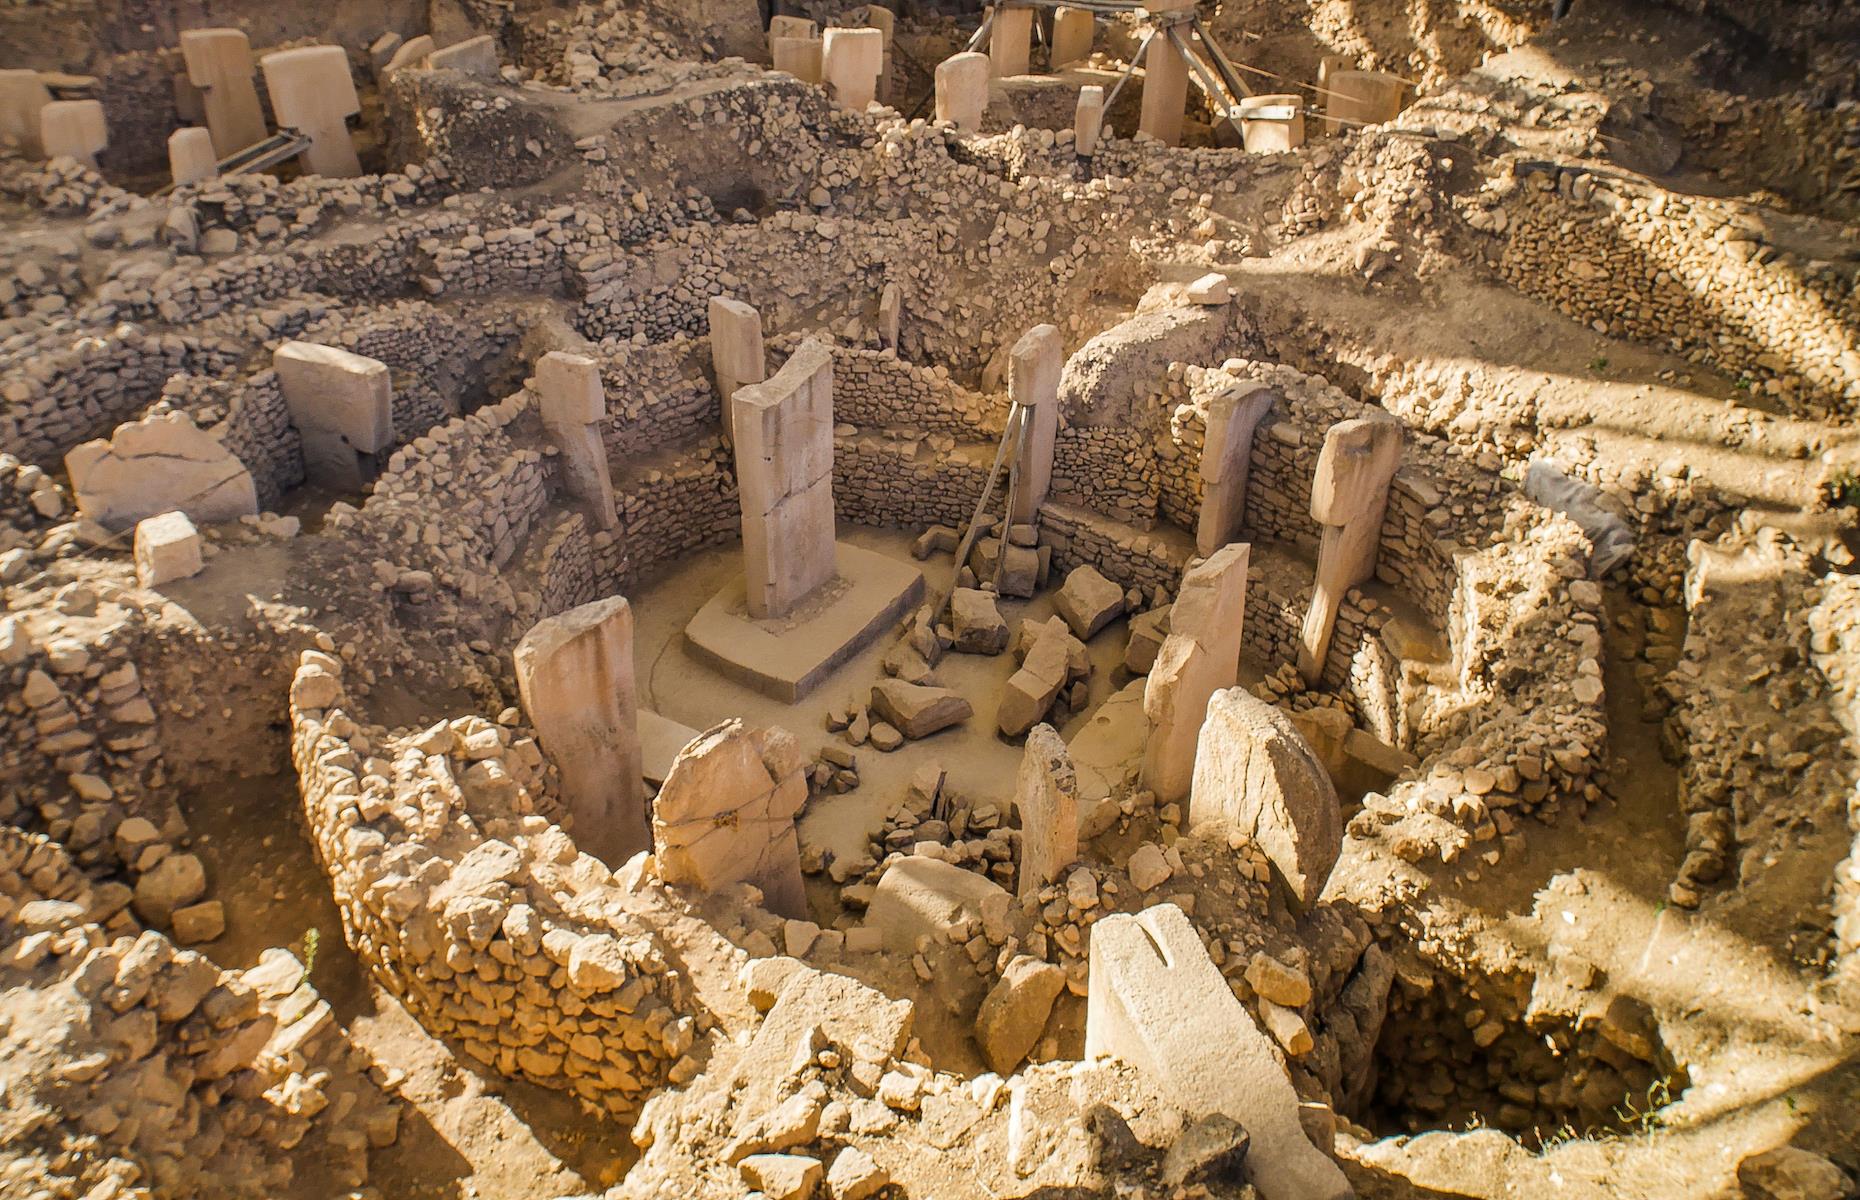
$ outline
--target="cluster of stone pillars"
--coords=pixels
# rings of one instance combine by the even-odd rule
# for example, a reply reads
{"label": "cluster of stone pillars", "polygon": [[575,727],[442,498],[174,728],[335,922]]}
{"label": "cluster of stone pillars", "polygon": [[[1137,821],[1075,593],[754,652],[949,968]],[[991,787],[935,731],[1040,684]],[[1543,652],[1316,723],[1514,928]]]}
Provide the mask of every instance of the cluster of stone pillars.
{"label": "cluster of stone pillars", "polygon": [[49,81],[59,78],[28,68],[0,69],[0,143],[30,158],[70,157],[94,168],[97,155],[109,145],[106,116],[102,103],[94,99],[55,99]]}
{"label": "cluster of stone pillars", "polygon": [[807,82],[825,86],[837,105],[860,113],[888,90],[895,17],[890,9],[870,4],[865,11],[867,24],[862,27],[828,27],[823,33],[812,19],[780,15],[772,17],[768,33],[773,68]]}

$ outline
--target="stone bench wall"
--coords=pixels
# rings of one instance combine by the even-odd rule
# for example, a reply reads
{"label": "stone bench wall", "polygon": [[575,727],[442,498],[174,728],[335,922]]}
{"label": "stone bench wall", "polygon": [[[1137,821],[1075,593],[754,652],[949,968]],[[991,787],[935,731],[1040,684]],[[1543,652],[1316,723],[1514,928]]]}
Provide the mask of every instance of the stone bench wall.
{"label": "stone bench wall", "polygon": [[601,424],[602,439],[610,461],[621,465],[661,450],[688,445],[700,433],[714,434],[720,426],[720,404],[708,373],[709,352],[707,339],[679,338],[669,342],[640,346],[622,343],[597,353],[608,408]]}

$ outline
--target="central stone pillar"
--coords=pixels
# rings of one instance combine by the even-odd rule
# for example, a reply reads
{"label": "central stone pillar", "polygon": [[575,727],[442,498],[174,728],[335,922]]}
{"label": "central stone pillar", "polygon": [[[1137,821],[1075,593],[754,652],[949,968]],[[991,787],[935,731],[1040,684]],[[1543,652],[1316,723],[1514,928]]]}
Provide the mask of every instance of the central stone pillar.
{"label": "central stone pillar", "polygon": [[1246,490],[1250,474],[1250,453],[1256,428],[1270,411],[1278,393],[1261,383],[1238,383],[1222,390],[1210,400],[1200,467],[1203,493],[1196,533],[1198,555],[1209,556],[1236,537],[1244,523]]}
{"label": "central stone pillar", "polygon": [[1313,481],[1310,514],[1323,528],[1312,600],[1301,631],[1297,668],[1308,685],[1315,685],[1321,676],[1343,594],[1373,576],[1389,487],[1401,460],[1402,427],[1391,418],[1358,418],[1333,425],[1326,436]]}
{"label": "central stone pillar", "polygon": [[346,120],[361,111],[345,51],[340,46],[318,45],[265,54],[261,62],[273,109],[281,128],[294,130],[311,139],[311,145],[298,159],[306,172],[332,178],[355,177],[363,173]]}
{"label": "central stone pillar", "polygon": [[189,81],[201,94],[207,124],[216,154],[222,160],[264,139],[269,135],[253,76],[254,66],[247,34],[236,28],[212,28],[182,31],[180,45]]}
{"label": "central stone pillar", "polygon": [[610,597],[541,621],[528,631],[515,651],[514,662],[522,708],[560,773],[563,797],[573,817],[576,845],[614,867],[650,845],[641,768],[633,647],[633,617],[625,597]]}
{"label": "central stone pillar", "polygon": [[748,612],[756,618],[784,617],[806,596],[834,576],[835,517],[832,490],[833,433],[831,352],[819,342],[809,338],[770,381],[738,388],[731,401],[736,438],[736,463],[742,516]]}
{"label": "central stone pillar", "polygon": [[1188,84],[1188,68],[1181,55],[1164,32],[1159,31],[1151,41],[1145,57],[1145,75],[1140,108],[1139,131],[1154,136],[1168,146],[1179,146],[1184,123]]}
{"label": "central stone pillar", "polygon": [[965,132],[979,132],[988,101],[991,70],[989,58],[981,53],[968,52],[954,55],[938,65],[935,74],[935,115],[937,120],[952,123]]}
{"label": "central stone pillar", "polygon": [[1059,415],[1058,391],[1064,364],[1063,339],[1055,326],[1047,324],[1034,327],[1017,342],[1011,351],[1009,381],[1010,399],[1027,409],[1027,425],[1015,466],[1015,496],[1009,519],[1012,524],[1034,523],[1049,494]]}
{"label": "central stone pillar", "polygon": [[735,445],[733,398],[742,385],[763,382],[767,376],[762,323],[759,311],[747,304],[729,297],[717,296],[710,299],[708,308],[709,340],[715,382],[721,401],[721,421],[726,444]]}
{"label": "central stone pillar", "polygon": [[376,458],[391,449],[394,442],[391,381],[387,367],[381,362],[334,347],[295,341],[282,344],[274,353],[273,362],[292,422],[302,439],[307,480],[353,492],[375,476]]}
{"label": "central stone pillar", "polygon": [[993,28],[990,35],[989,54],[995,76],[1002,77],[1025,75],[1030,71],[1032,30],[1035,13],[1031,7],[1002,3],[995,6]]}

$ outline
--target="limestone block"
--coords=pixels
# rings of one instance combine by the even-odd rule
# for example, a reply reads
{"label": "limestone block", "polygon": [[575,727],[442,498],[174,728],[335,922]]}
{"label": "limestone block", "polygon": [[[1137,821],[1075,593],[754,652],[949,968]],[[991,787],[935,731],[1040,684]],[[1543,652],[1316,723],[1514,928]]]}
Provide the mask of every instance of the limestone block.
{"label": "limestone block", "polygon": [[260,60],[272,106],[280,128],[293,130],[311,139],[312,144],[298,159],[305,172],[332,178],[355,177],[363,173],[346,119],[359,113],[360,107],[345,51],[340,46],[318,45],[269,53]]}
{"label": "limestone block", "polygon": [[1084,653],[1084,646],[1071,636],[1063,619],[1055,616],[1044,625],[1028,650],[1020,668],[1007,682],[998,710],[997,725],[1002,735],[1012,737],[1026,733],[1045,717],[1059,691],[1074,678],[1075,648],[1080,659]]}
{"label": "limestone block", "polygon": [[1054,70],[1088,58],[1092,51],[1095,32],[1095,17],[1091,10],[1061,6],[1054,10],[1050,63]]}
{"label": "limestone block", "polygon": [[0,145],[11,146],[28,158],[45,157],[40,134],[42,109],[54,101],[52,95],[37,70],[18,68],[0,70]]}
{"label": "limestone block", "polygon": [[1167,37],[1159,34],[1150,43],[1144,62],[1145,71],[1138,130],[1155,137],[1167,146],[1179,145],[1184,124],[1188,84],[1188,68],[1181,55]]}
{"label": "limestone block", "polygon": [[652,807],[653,847],[660,877],[669,883],[694,886],[707,894],[742,880],[761,888],[768,910],[798,919],[807,915],[794,819],[808,799],[807,764],[793,736],[778,728],[752,729],[733,718],[695,738],[679,752]]}
{"label": "limestone block", "polygon": [[815,21],[802,17],[787,15],[775,15],[770,18],[768,33],[772,54],[776,40],[785,38],[798,39],[819,39],[819,30]]}
{"label": "limestone block", "polygon": [[1400,114],[1403,83],[1399,77],[1386,72],[1353,70],[1330,70],[1324,80],[1325,96],[1326,132],[1334,134],[1342,129],[1389,122]]}
{"label": "limestone block", "polygon": [[[877,930],[887,948],[907,955],[915,952],[919,937],[927,936],[944,941],[951,926],[963,920],[981,921],[984,909],[1011,899],[1002,887],[982,875],[939,860],[915,855],[894,859],[879,879],[866,915],[866,927]],[[782,996],[785,1002],[793,991],[792,987]]]}
{"label": "limestone block", "polygon": [[808,1156],[772,1153],[752,1155],[744,1158],[739,1165],[745,1183],[771,1200],[810,1200],[823,1175],[824,1167],[820,1160]]}
{"label": "limestone block", "polygon": [[1102,137],[1105,105],[1105,89],[1099,85],[1087,85],[1081,87],[1075,113],[1075,150],[1080,157],[1092,157]]}
{"label": "limestone block", "polygon": [[1124,611],[1125,596],[1123,588],[1105,577],[1094,565],[1086,564],[1073,569],[1054,598],[1054,608],[1081,641],[1088,641]]}
{"label": "limestone block", "polygon": [[544,430],[559,451],[565,491],[587,503],[600,527],[611,529],[618,526],[618,515],[607,453],[598,428],[607,411],[598,363],[592,357],[553,350],[537,361],[535,383]]}
{"label": "limestone block", "polygon": [[172,182],[177,186],[213,178],[218,172],[218,157],[209,129],[197,126],[190,126],[176,130],[168,139],[168,153]]}
{"label": "limestone block", "polygon": [[85,516],[113,530],[127,529],[144,518],[177,510],[200,522],[229,521],[258,512],[256,487],[248,469],[215,436],[197,427],[186,413],[174,412],[120,425],[110,438],[82,443],[67,454],[65,463],[78,508]]}
{"label": "limestone block", "polygon": [[809,338],[770,380],[740,387],[731,399],[736,437],[736,462],[743,530],[748,612],[761,619],[785,616],[800,600],[833,577],[835,528],[832,495],[833,424],[831,352],[819,342]]}
{"label": "limestone block", "polygon": [[138,585],[144,588],[153,588],[165,583],[197,574],[204,567],[203,544],[200,533],[184,512],[174,511],[146,518],[137,523],[134,538],[134,560]]}
{"label": "limestone block", "polygon": [[823,66],[823,41],[818,37],[800,37],[784,36],[772,38],[772,56],[774,69],[791,75],[803,82],[818,85],[824,83]]}
{"label": "limestone block", "polygon": [[1058,879],[1061,873],[1079,859],[1079,805],[1077,779],[1064,742],[1051,725],[1038,724],[1029,732],[1017,777],[1014,804],[1020,819],[1023,840],[1017,893],[1023,898]]}
{"label": "limestone block", "polygon": [[1237,537],[1245,521],[1245,501],[1254,434],[1278,398],[1278,393],[1265,384],[1237,382],[1210,398],[1200,468],[1203,487],[1202,503],[1196,531],[1197,553],[1206,557]]}
{"label": "limestone block", "polygon": [[497,44],[494,37],[488,34],[473,37],[431,52],[427,58],[427,67],[434,70],[447,69],[456,70],[473,77],[491,79],[497,78],[499,68]]}
{"label": "limestone block", "polygon": [[1191,830],[1239,831],[1260,847],[1291,895],[1305,905],[1317,900],[1341,852],[1342,824],[1340,801],[1323,764],[1287,715],[1239,687],[1217,692],[1206,706],[1188,811]]}
{"label": "limestone block", "polygon": [[616,595],[541,621],[525,634],[514,654],[520,700],[540,743],[560,771],[562,797],[573,819],[577,845],[614,867],[651,844],[643,797],[633,652],[633,619],[627,599]]}
{"label": "limestone block", "polygon": [[835,28],[825,30],[822,41],[822,76],[830,96],[840,107],[862,113],[876,97],[878,78],[883,68],[885,40],[883,32],[877,29]]}
{"label": "limestone block", "polygon": [[994,594],[975,589],[957,588],[952,592],[950,614],[951,626],[954,633],[954,648],[957,652],[986,655],[998,655],[1006,650],[1010,632],[1006,622],[1001,615]]}
{"label": "limestone block", "polygon": [[436,49],[436,43],[431,36],[422,34],[407,40],[390,57],[381,72],[384,77],[402,68],[425,66]]}
{"label": "limestone block", "polygon": [[1190,795],[1199,736],[1209,699],[1221,688],[1233,684],[1232,666],[1220,661],[1193,637],[1177,632],[1167,637],[1145,682],[1144,709],[1152,730],[1145,746],[1141,775],[1144,786],[1154,793],[1160,803],[1176,802]]}
{"label": "limestone block", "polygon": [[871,706],[874,713],[910,739],[920,739],[967,720],[974,713],[970,701],[950,689],[914,684],[895,678],[881,681],[872,688]]}
{"label": "limestone block", "polygon": [[40,142],[47,158],[70,157],[90,167],[96,167],[96,154],[108,146],[107,118],[101,102],[94,100],[74,100],[70,101],[52,101],[40,109]]}
{"label": "limestone block", "polygon": [[1236,108],[1244,147],[1249,153],[1280,153],[1292,151],[1302,146],[1305,141],[1303,98],[1296,94],[1271,94],[1243,98]]}
{"label": "limestone block", "polygon": [[1162,1096],[1193,1117],[1222,1114],[1239,1123],[1252,1137],[1246,1172],[1266,1200],[1344,1200],[1354,1194],[1339,1167],[1313,1145],[1300,1122],[1298,1096],[1271,1043],[1232,992],[1185,915],[1174,905],[1162,904],[1135,915],[1110,915],[1094,925],[1091,938],[1085,1058],[1116,1058],[1138,1069]]}
{"label": "limestone block", "polygon": [[180,46],[188,80],[201,96],[204,115],[217,159],[227,158],[263,140],[269,135],[254,79],[254,63],[247,35],[240,29],[223,27],[181,31]]}
{"label": "limestone block", "polygon": [[901,316],[902,292],[896,283],[887,283],[881,291],[878,309],[878,323],[881,342],[885,348],[895,351],[898,346]]}
{"label": "limestone block", "polygon": [[1005,2],[995,5],[994,23],[989,42],[989,55],[995,76],[1002,77],[1025,75],[1030,71],[1032,30],[1035,13],[1033,7],[1014,5]]}
{"label": "limestone block", "polygon": [[1124,661],[1125,669],[1135,676],[1149,673],[1170,630],[1170,606],[1165,605],[1131,617]]}
{"label": "limestone block", "polygon": [[1211,655],[1217,665],[1232,672],[1219,686],[1231,686],[1237,679],[1243,637],[1251,545],[1244,543],[1230,543],[1186,571],[1170,613],[1170,631],[1192,637]]}
{"label": "limestone block", "polygon": [[1321,676],[1339,608],[1346,591],[1368,580],[1374,573],[1390,482],[1401,460],[1402,426],[1389,416],[1341,421],[1328,430],[1313,479],[1310,513],[1323,526],[1313,596],[1301,630],[1297,667],[1307,683],[1315,684]]}
{"label": "limestone block", "polygon": [[940,63],[935,71],[936,121],[952,123],[965,132],[979,132],[989,97],[989,85],[992,75],[988,56],[974,51],[954,55]]}
{"label": "limestone block", "polygon": [[828,1171],[826,1183],[831,1200],[869,1200],[890,1184],[890,1174],[869,1155],[855,1146],[847,1146],[836,1155]]}
{"label": "limestone block", "polygon": [[1022,954],[1012,959],[981,1005],[974,1026],[975,1038],[990,1069],[1003,1076],[1011,1075],[1039,1040],[1058,994],[1065,988],[1066,974],[1059,966]]}
{"label": "limestone block", "polygon": [[273,361],[292,421],[302,438],[307,478],[316,483],[355,491],[373,475],[376,457],[390,451],[394,442],[391,381],[386,364],[336,347],[293,341],[284,343],[274,352]]}
{"label": "limestone block", "polygon": [[1034,326],[1015,343],[1009,355],[1009,398],[1025,410],[1026,427],[1014,465],[1014,503],[1008,519],[1015,524],[1034,524],[1050,490],[1053,460],[1059,417],[1058,391],[1065,360],[1063,339],[1055,325]]}
{"label": "limestone block", "polygon": [[1184,297],[1189,303],[1212,307],[1217,307],[1230,303],[1233,295],[1230,283],[1226,275],[1219,272],[1213,272],[1198,278],[1189,284]]}
{"label": "limestone block", "polygon": [[734,446],[733,410],[732,401],[738,389],[746,384],[763,382],[767,377],[761,313],[750,305],[728,297],[717,296],[710,299],[708,308],[709,340],[715,382],[722,405],[722,417],[726,442]]}

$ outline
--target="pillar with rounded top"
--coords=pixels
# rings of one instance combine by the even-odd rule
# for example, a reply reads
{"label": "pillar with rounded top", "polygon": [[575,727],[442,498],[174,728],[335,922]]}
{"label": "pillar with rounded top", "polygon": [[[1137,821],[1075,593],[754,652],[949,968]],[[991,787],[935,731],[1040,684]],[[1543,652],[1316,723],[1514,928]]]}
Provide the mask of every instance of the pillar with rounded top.
{"label": "pillar with rounded top", "polygon": [[210,131],[201,126],[189,126],[177,130],[168,138],[168,152],[172,181],[177,186],[202,181],[216,176],[218,159]]}
{"label": "pillar with rounded top", "polygon": [[1322,675],[1340,603],[1348,590],[1365,582],[1374,574],[1389,488],[1402,454],[1402,426],[1391,417],[1353,419],[1337,423],[1327,433],[1312,484],[1310,513],[1323,529],[1312,601],[1302,626],[1297,667],[1306,684],[1315,685]]}
{"label": "pillar with rounded top", "polygon": [[1179,146],[1183,129],[1188,85],[1188,67],[1181,54],[1165,33],[1159,32],[1151,40],[1145,56],[1145,73],[1138,131],[1154,136],[1168,146]]}
{"label": "pillar with rounded top", "polygon": [[883,67],[884,51],[884,33],[877,29],[829,28],[824,32],[822,50],[822,72],[829,94],[839,106],[862,113],[876,97],[878,79]]}
{"label": "pillar with rounded top", "polygon": [[1029,71],[1031,62],[1031,42],[1034,14],[1033,8],[1011,3],[1002,3],[995,6],[993,27],[990,34],[989,53],[995,77],[1026,75]]}
{"label": "pillar with rounded top", "polygon": [[361,111],[346,53],[341,46],[318,45],[265,54],[261,62],[273,108],[281,128],[294,130],[312,140],[298,160],[307,173],[335,178],[354,177],[363,173],[346,120]]}
{"label": "pillar with rounded top", "polygon": [[936,120],[953,124],[965,132],[979,132],[989,97],[991,66],[988,56],[974,51],[954,55],[938,65],[935,75],[936,91]]}
{"label": "pillar with rounded top", "polygon": [[47,158],[70,157],[92,168],[96,167],[96,154],[109,145],[104,106],[97,100],[75,100],[71,101],[54,101],[40,109],[40,139]]}

